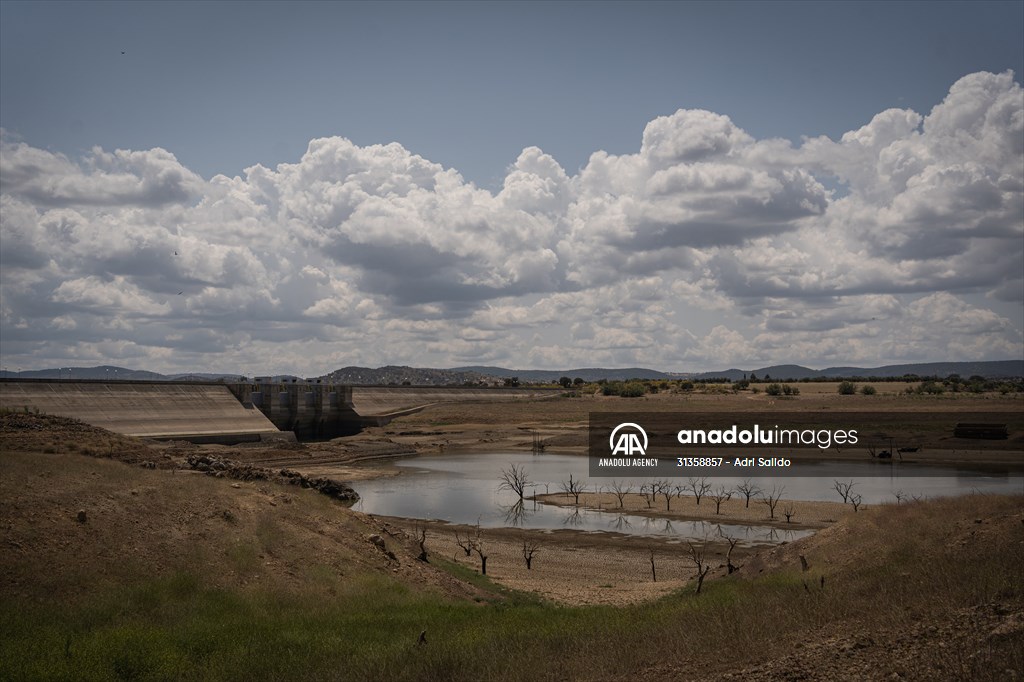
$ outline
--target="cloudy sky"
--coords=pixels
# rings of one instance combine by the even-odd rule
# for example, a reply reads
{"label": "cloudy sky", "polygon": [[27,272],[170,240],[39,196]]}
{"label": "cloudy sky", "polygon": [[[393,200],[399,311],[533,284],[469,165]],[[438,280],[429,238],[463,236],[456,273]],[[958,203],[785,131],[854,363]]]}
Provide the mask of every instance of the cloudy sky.
{"label": "cloudy sky", "polygon": [[111,364],[162,371],[321,374],[346,365],[404,364],[443,367],[477,364],[553,369],[587,366],[643,366],[678,372],[795,363],[813,367],[1024,357],[1024,3],[374,3],[21,3],[5,0],[0,6],[0,360],[6,370]]}

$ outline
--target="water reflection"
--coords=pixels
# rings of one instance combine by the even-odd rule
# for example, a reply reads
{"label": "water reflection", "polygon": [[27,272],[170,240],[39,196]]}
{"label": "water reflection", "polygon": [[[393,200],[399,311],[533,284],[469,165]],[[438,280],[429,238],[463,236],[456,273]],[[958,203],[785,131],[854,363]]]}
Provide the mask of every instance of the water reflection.
{"label": "water reflection", "polygon": [[506,525],[513,527],[521,527],[526,517],[525,501],[521,498],[516,500],[512,505],[507,505],[502,507],[505,511],[505,517]]}
{"label": "water reflection", "polygon": [[609,527],[616,532],[623,533],[628,533],[632,526],[627,515],[620,513],[615,516],[615,518],[609,523]]}
{"label": "water reflection", "polygon": [[[397,477],[366,480],[354,484],[361,497],[355,508],[366,513],[414,518],[426,518],[471,525],[479,522],[482,527],[511,527],[548,530],[568,528],[590,531],[700,539],[713,534],[746,542],[776,542],[796,539],[810,532],[754,525],[661,519],[623,512],[615,502],[606,503],[603,510],[557,507],[498,490],[502,470],[513,464],[525,467],[533,484],[527,491],[527,496],[558,491],[570,474],[583,480],[588,478],[588,459],[569,455],[495,454],[479,454],[432,456],[406,459],[397,463],[405,472]],[[858,492],[863,495],[865,504],[902,501],[942,495],[964,494],[971,491],[1020,493],[1024,488],[1022,476],[990,476],[968,472],[940,477],[877,476],[858,479]],[[786,499],[840,501],[826,466],[818,477],[785,478]],[[611,480],[586,480],[586,491],[615,493],[617,487]],[[617,480],[618,487],[639,491],[649,480]],[[732,488],[743,480],[724,477],[714,480],[714,484]],[[765,490],[781,481],[768,479],[752,481]]]}

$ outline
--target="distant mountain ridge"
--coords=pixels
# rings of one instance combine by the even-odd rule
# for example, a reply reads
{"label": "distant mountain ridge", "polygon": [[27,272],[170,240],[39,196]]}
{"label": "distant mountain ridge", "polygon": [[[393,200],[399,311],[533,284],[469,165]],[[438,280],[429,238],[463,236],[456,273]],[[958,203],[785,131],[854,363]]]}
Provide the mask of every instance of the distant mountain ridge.
{"label": "distant mountain ridge", "polygon": [[[338,369],[318,378],[325,381],[344,384],[413,385],[461,385],[502,381],[515,377],[522,383],[555,383],[562,377],[579,378],[585,381],[638,379],[643,380],[670,380],[684,378],[698,380],[725,379],[736,381],[755,375],[760,379],[793,380],[824,378],[894,378],[909,375],[924,377],[937,376],[943,378],[953,373],[965,378],[976,375],[989,379],[1024,377],[1024,360],[921,363],[892,365],[870,368],[842,366],[816,370],[794,364],[776,365],[749,370],[735,369],[697,373],[664,372],[645,368],[581,368],[565,370],[520,370],[491,366],[469,366],[447,369],[419,368],[392,365],[376,368],[350,366]],[[170,375],[106,365],[95,367],[68,367],[16,372],[0,370],[0,378],[123,380],[150,381],[238,381],[241,375],[222,373],[178,373]],[[295,378],[291,375],[272,375],[272,380],[289,380]]]}
{"label": "distant mountain ridge", "polygon": [[117,380],[146,381],[184,381],[195,380],[199,381],[238,380],[241,376],[237,374],[199,373],[182,373],[169,375],[143,370],[138,370],[115,366],[104,365],[95,367],[67,367],[38,370],[14,371],[0,371],[0,378],[43,379]]}
{"label": "distant mountain ridge", "polygon": [[642,379],[647,380],[655,380],[679,378],[680,374],[673,374],[645,368],[608,369],[604,368],[583,368],[557,371],[549,370],[516,370],[490,366],[453,367],[453,371],[477,373],[481,375],[502,378],[518,377],[521,382],[557,382],[561,377],[566,376],[574,379],[578,377],[585,381]]}
{"label": "distant mountain ridge", "polygon": [[445,385],[473,383],[474,384],[486,381],[487,377],[480,373],[458,369],[415,368],[407,366],[386,366],[374,369],[365,367],[350,366],[336,370],[322,377],[325,381],[344,384]]}
{"label": "distant mountain ridge", "polygon": [[952,374],[957,374],[964,378],[976,375],[988,378],[1007,378],[1024,376],[1024,360],[1004,360],[998,361],[921,363],[891,365],[869,368],[848,366],[832,367],[821,370],[815,370],[797,365],[777,365],[750,370],[732,369],[714,372],[707,372],[688,375],[692,379],[713,379],[726,378],[732,381],[738,381],[753,374],[762,379],[766,377],[782,380],[793,380],[821,378],[847,378],[862,377],[893,378],[911,375],[925,377],[936,376],[944,378]]}

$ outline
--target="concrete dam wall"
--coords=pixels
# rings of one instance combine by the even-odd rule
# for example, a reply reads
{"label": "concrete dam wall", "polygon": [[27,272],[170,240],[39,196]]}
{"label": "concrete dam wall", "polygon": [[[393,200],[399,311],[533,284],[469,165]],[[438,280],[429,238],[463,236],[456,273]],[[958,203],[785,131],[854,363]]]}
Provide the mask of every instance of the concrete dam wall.
{"label": "concrete dam wall", "polygon": [[179,438],[202,442],[237,442],[261,440],[264,434],[278,434],[278,429],[259,409],[246,408],[224,384],[115,382],[97,381],[0,381],[0,408],[18,411],[25,410],[76,418],[93,425],[126,435],[160,439]]}
{"label": "concrete dam wall", "polygon": [[26,410],[75,418],[124,435],[161,439],[182,439],[197,442],[234,443],[282,437],[285,433],[301,440],[319,440],[354,434],[369,426],[379,426],[438,402],[467,401],[502,401],[554,395],[560,392],[552,389],[479,389],[467,388],[354,386],[300,382],[269,382],[223,383],[60,380],[0,380],[0,408],[18,411]]}

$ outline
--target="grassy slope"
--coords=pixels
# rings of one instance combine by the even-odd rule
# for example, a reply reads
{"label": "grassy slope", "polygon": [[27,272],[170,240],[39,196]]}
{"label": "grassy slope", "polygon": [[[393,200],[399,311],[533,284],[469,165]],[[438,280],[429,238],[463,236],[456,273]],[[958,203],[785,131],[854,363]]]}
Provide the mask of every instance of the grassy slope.
{"label": "grassy slope", "polygon": [[[0,585],[0,677],[11,679],[494,679],[620,679],[640,672],[647,679],[694,677],[747,668],[755,678],[786,678],[802,668],[819,677],[838,659],[853,678],[887,678],[893,671],[917,679],[999,678],[1002,670],[1023,666],[1024,614],[1024,515],[1021,498],[975,497],[874,509],[857,515],[807,541],[779,548],[730,579],[706,584],[703,595],[679,594],[652,604],[628,608],[558,608],[481,583],[485,593],[413,561],[413,548],[388,537],[399,561],[391,562],[364,539],[377,529],[344,507],[318,495],[269,486],[232,488],[229,481],[144,469],[72,454],[24,455],[4,451],[0,458]],[[799,553],[810,559],[811,571],[800,572]],[[87,523],[74,521],[76,509],[88,510]],[[428,644],[415,646],[419,633],[426,628]]]}

